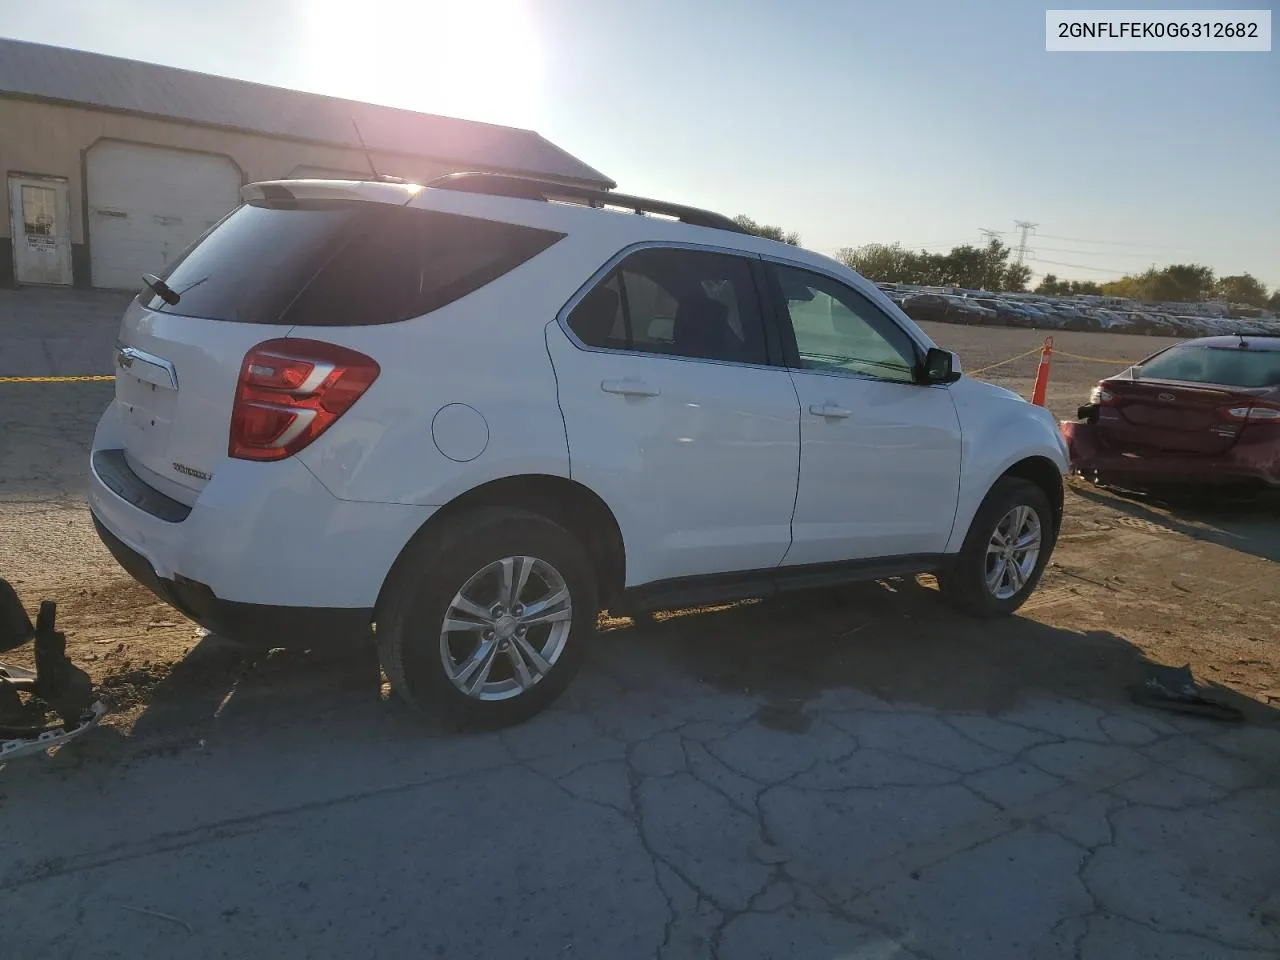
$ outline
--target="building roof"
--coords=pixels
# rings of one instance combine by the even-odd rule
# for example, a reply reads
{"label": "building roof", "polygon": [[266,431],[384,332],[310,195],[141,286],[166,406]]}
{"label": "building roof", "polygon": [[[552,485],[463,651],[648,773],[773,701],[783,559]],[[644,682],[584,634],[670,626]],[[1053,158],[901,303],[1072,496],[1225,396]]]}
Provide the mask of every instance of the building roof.
{"label": "building roof", "polygon": [[352,118],[370,150],[443,160],[470,166],[528,174],[613,188],[615,182],[532,131],[439,116],[286,89],[94,53],[0,38],[0,94],[97,108],[358,149]]}

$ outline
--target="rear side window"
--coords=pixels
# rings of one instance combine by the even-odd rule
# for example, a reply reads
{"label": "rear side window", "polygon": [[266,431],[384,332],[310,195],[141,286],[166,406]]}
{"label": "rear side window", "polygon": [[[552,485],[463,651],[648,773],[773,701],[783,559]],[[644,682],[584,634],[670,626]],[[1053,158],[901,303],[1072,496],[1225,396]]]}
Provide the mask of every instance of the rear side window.
{"label": "rear side window", "polygon": [[322,201],[273,206],[251,204],[240,207],[189,252],[163,279],[182,297],[178,305],[168,306],[156,296],[147,304],[150,308],[183,315],[242,322],[318,326],[370,325],[395,322],[428,313],[479,289],[540,253],[564,235],[555,232],[450,214],[354,201]]}
{"label": "rear side window", "polygon": [[1230,347],[1183,346],[1171,348],[1134,370],[1138,379],[1163,379],[1249,388],[1280,386],[1280,351]]}
{"label": "rear side window", "polygon": [[736,256],[692,250],[652,248],[634,252],[579,302],[569,317],[569,326],[586,346],[731,362],[765,364],[766,356],[760,306],[748,262]]}
{"label": "rear side window", "polygon": [[484,286],[514,269],[562,238],[563,234],[518,225],[430,211],[388,207],[376,216],[363,218],[348,229],[349,239],[293,304],[283,322],[302,325],[338,325],[394,322],[434,311]]}

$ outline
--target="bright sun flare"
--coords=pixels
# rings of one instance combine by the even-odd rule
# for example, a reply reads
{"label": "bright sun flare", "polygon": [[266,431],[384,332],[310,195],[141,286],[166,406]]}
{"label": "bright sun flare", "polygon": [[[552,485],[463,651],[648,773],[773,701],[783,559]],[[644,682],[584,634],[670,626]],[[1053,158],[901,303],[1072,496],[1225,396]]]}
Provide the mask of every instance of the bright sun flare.
{"label": "bright sun flare", "polygon": [[306,0],[305,49],[312,87],[340,96],[462,118],[527,127],[536,126],[541,82],[541,44],[527,0],[463,0],[451,3],[434,0],[383,0],[362,6],[336,0]]}

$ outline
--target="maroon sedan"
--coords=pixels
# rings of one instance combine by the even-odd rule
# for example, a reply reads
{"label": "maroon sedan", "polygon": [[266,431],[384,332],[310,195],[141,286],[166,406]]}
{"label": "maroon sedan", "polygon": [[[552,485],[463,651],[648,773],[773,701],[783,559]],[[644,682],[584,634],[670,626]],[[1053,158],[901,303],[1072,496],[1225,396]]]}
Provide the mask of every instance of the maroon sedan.
{"label": "maroon sedan", "polygon": [[1062,423],[1073,469],[1101,481],[1144,486],[1193,484],[1234,485],[1280,488],[1280,337],[1248,336],[1206,337],[1174,345],[1099,383],[1078,414],[1081,421]]}

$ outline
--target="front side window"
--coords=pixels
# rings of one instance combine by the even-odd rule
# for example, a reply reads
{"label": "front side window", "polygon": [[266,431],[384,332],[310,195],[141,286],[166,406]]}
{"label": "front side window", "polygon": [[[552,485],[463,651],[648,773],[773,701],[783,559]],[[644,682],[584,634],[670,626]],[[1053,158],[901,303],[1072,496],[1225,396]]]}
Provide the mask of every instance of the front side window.
{"label": "front side window", "polygon": [[569,327],[586,346],[729,362],[763,364],[766,360],[761,312],[748,261],[737,256],[684,249],[652,248],[631,254],[577,304],[569,318]]}
{"label": "front side window", "polygon": [[909,336],[889,318],[858,292],[827,276],[788,266],[776,265],[775,270],[795,336],[800,368],[817,371],[847,373],[907,383],[915,382],[917,361],[915,349]]}

